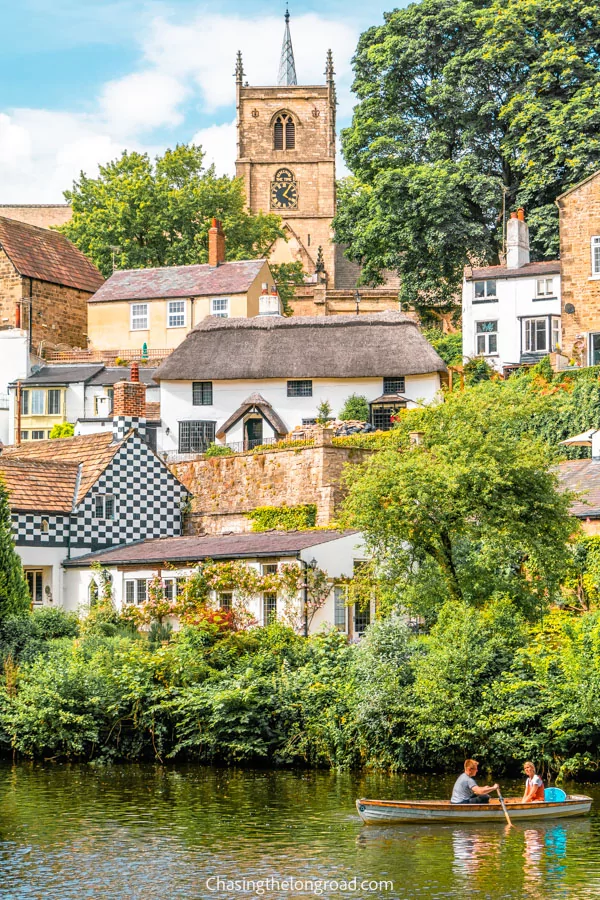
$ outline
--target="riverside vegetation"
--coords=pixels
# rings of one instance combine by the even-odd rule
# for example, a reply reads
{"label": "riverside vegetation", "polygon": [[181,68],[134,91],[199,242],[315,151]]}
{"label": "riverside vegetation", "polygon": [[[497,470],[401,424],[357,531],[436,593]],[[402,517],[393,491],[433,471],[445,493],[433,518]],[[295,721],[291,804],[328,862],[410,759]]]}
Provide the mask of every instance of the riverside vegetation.
{"label": "riverside vegetation", "polygon": [[[244,617],[210,608],[209,589],[215,579],[236,580],[234,568],[201,570],[184,591],[182,630],[174,635],[163,622],[166,610],[158,596],[142,614],[151,631],[140,634],[128,614],[117,615],[101,570],[98,601],[84,620],[51,608],[27,616],[8,603],[0,617],[0,747],[3,753],[43,759],[126,760],[140,759],[322,767],[367,767],[394,770],[455,770],[468,754],[497,771],[516,771],[523,758],[534,758],[545,773],[567,778],[597,772],[600,760],[600,538],[582,536],[568,512],[569,499],[557,490],[558,441],[600,419],[600,384],[595,369],[576,376],[556,376],[543,364],[506,382],[484,381],[447,396],[445,404],[406,412],[365,465],[348,468],[348,495],[344,523],[362,528],[378,562],[347,581],[348,601],[361,605],[376,597],[378,616],[358,646],[333,629],[305,639],[280,621],[263,628],[249,627]],[[409,432],[422,431],[421,444],[409,444]],[[314,603],[324,588],[315,572]]]}

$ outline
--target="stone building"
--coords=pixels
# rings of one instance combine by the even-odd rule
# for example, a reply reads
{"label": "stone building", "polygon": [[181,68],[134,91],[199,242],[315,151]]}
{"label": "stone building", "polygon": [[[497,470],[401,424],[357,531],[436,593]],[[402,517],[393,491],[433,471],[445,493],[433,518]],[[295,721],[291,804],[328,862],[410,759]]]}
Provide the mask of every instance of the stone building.
{"label": "stone building", "polygon": [[87,347],[87,311],[88,299],[102,284],[104,280],[100,272],[78,249],[61,234],[12,219],[0,217],[0,327],[5,328],[21,328],[28,333],[30,349],[39,352],[45,345],[67,344],[74,347]]}
{"label": "stone building", "polygon": [[556,198],[560,219],[560,249],[562,292],[562,336],[561,349],[564,356],[581,366],[600,364],[600,170]]}
{"label": "stone building", "polygon": [[297,300],[292,303],[295,315],[324,315],[360,311],[371,312],[388,309],[398,310],[398,278],[390,275],[384,286],[360,292],[363,305],[356,309],[355,291],[361,268],[345,258],[342,247],[333,242],[332,222],[336,209],[336,94],[332,51],[327,54],[324,85],[298,85],[287,12],[277,86],[256,86],[247,84],[240,52],[236,64],[237,147],[236,174],[244,180],[248,207],[251,212],[274,212],[282,217],[288,240],[278,239],[271,250],[270,260],[274,263],[301,261],[307,276],[305,285],[297,289]]}
{"label": "stone building", "polygon": [[47,229],[65,224],[72,219],[72,209],[70,204],[0,204],[0,216]]}

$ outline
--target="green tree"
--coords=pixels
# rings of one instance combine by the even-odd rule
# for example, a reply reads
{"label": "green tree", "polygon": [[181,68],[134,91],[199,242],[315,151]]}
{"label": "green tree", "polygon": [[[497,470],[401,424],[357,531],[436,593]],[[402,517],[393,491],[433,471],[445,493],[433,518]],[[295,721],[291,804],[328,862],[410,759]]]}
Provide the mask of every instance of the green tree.
{"label": "green tree", "polygon": [[60,423],[53,426],[50,432],[49,439],[55,439],[66,438],[74,436],[74,424],[70,423]]}
{"label": "green tree", "polygon": [[386,14],[384,25],[371,28],[361,36],[354,61],[354,90],[359,98],[351,125],[342,135],[344,156],[354,176],[341,185],[335,226],[337,239],[349,245],[348,256],[362,262],[365,281],[379,281],[384,268],[396,270],[402,275],[401,300],[422,310],[451,306],[461,279],[463,266],[470,261],[495,261],[502,243],[503,193],[509,210],[523,204],[529,213],[535,258],[555,257],[558,250],[556,196],[600,166],[600,67],[597,49],[600,39],[600,8],[583,0],[424,0]]}
{"label": "green tree", "polygon": [[221,219],[226,236],[226,252],[229,260],[265,257],[275,239],[284,236],[279,217],[272,214],[250,214],[246,209],[246,201],[242,180],[223,176],[217,177],[213,166],[204,168],[204,151],[195,145],[179,145],[152,160],[147,154],[126,151],[117,159],[101,167],[97,178],[89,178],[82,172],[78,181],[63,194],[73,209],[73,218],[59,229],[108,276],[113,272],[113,259],[116,268],[137,268],[204,263],[208,261],[208,231],[214,216]]}
{"label": "green tree", "polygon": [[444,333],[441,329],[432,327],[421,330],[424,336],[448,366],[453,366],[460,365],[463,359],[462,346],[462,333],[458,331],[451,333]]}
{"label": "green tree", "polygon": [[0,480],[0,620],[10,616],[18,616],[27,614],[30,609],[31,601],[20,558],[16,551],[14,543],[8,494],[5,484]]}
{"label": "green tree", "polygon": [[[479,606],[494,596],[510,595],[529,616],[539,612],[556,594],[568,555],[568,542],[577,525],[569,514],[570,496],[557,492],[557,477],[550,467],[556,457],[556,451],[526,431],[527,403],[499,401],[493,393],[473,389],[457,395],[448,395],[447,402],[424,412],[406,428],[425,431],[422,444],[408,444],[403,426],[398,433],[399,446],[374,455],[365,465],[348,470],[346,477],[349,488],[345,517],[358,529],[363,530],[391,585],[391,600],[397,605],[433,619],[440,604],[449,599]],[[488,395],[497,402],[489,405]]]}
{"label": "green tree", "polygon": [[342,408],[339,413],[339,419],[342,421],[356,420],[361,421],[368,421],[370,417],[370,411],[368,401],[365,396],[355,394],[351,394],[346,400]]}
{"label": "green tree", "polygon": [[305,272],[301,261],[297,261],[292,263],[280,263],[278,264],[270,263],[270,268],[277,286],[279,295],[282,305],[284,315],[293,315],[293,308],[289,305],[295,295],[295,287],[303,285],[305,278]]}
{"label": "green tree", "polygon": [[326,426],[331,419],[332,408],[328,400],[323,400],[318,406],[317,411],[318,413],[316,419],[317,424],[322,426]]}

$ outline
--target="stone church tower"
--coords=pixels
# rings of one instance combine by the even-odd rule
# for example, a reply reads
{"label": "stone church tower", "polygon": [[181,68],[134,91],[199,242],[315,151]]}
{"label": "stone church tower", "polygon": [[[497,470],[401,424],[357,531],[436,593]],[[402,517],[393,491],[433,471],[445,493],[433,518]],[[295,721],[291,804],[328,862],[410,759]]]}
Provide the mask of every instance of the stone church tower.
{"label": "stone church tower", "polygon": [[244,179],[248,206],[251,212],[274,212],[281,216],[289,241],[277,241],[270,257],[273,263],[301,260],[308,275],[323,280],[332,288],[336,284],[335,253],[331,225],[335,210],[336,95],[331,50],[327,55],[324,85],[298,86],[289,25],[289,12],[286,12],[284,37],[277,86],[250,86],[244,79],[242,57],[238,52],[236,71],[237,133],[236,174]]}

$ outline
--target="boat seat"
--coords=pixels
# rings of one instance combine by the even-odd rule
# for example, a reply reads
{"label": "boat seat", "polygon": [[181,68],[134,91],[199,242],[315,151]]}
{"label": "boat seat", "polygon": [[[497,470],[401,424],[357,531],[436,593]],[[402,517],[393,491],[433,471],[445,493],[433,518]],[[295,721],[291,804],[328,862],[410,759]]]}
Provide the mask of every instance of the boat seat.
{"label": "boat seat", "polygon": [[565,802],[567,794],[561,789],[554,787],[550,788],[546,788],[544,791],[544,798],[545,802]]}

